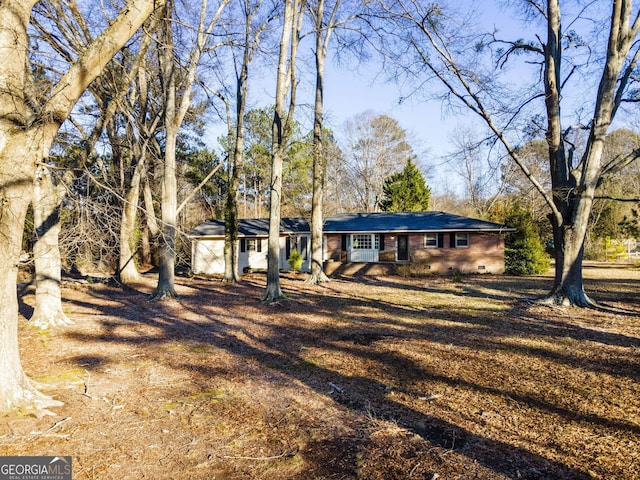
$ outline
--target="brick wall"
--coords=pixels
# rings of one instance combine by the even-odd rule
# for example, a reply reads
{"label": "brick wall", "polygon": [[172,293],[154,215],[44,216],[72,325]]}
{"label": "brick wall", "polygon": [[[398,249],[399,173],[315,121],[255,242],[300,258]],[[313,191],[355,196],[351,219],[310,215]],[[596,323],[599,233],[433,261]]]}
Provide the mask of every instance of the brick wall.
{"label": "brick wall", "polygon": [[487,273],[500,274],[504,273],[504,236],[499,234],[469,233],[469,246],[465,248],[451,248],[450,243],[450,234],[444,234],[444,246],[440,248],[424,248],[424,235],[415,235],[410,237],[409,241],[411,258],[413,262],[420,263],[434,273],[446,273],[454,271],[459,271],[463,273]]}
{"label": "brick wall", "polygon": [[341,249],[342,245],[342,235],[338,234],[334,234],[332,235],[326,235],[326,243],[327,259],[332,261],[341,262],[346,261],[346,256],[345,258]]}
{"label": "brick wall", "polygon": [[[469,233],[469,246],[465,248],[451,248],[450,243],[450,234],[444,233],[444,243],[442,248],[425,248],[424,243],[424,234],[409,235],[409,249],[411,261],[422,266],[430,272],[444,274],[459,271],[465,273],[487,273],[500,274],[504,273],[504,236],[499,234]],[[342,235],[331,234],[326,236],[327,259],[337,262],[345,262],[346,258],[342,250]],[[396,262],[396,234],[385,234],[385,249],[378,252],[380,262]]]}

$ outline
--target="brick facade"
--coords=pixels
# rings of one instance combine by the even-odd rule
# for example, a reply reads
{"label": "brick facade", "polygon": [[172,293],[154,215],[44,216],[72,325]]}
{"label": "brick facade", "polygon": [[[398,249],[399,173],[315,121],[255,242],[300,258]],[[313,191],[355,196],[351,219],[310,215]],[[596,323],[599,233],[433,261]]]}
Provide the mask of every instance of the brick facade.
{"label": "brick facade", "polygon": [[489,273],[500,274],[504,273],[504,236],[499,234],[469,233],[469,247],[451,247],[450,238],[451,233],[444,236],[444,244],[442,248],[425,248],[424,243],[424,235],[416,235],[410,236],[410,248],[412,261],[420,262],[430,266],[430,271],[437,273],[446,273],[452,271],[459,271],[463,273]]}
{"label": "brick facade", "polygon": [[[504,235],[496,233],[479,233],[469,232],[469,247],[452,247],[451,237],[454,233],[443,233],[440,247],[425,247],[425,233],[407,234],[410,261],[433,273],[444,274],[456,271],[464,273],[487,273],[500,274],[504,273]],[[343,250],[342,234],[327,234],[326,239],[326,259],[335,262],[346,262],[347,252]],[[384,235],[384,248],[378,251],[379,263],[407,263],[397,261],[397,234],[388,233]]]}

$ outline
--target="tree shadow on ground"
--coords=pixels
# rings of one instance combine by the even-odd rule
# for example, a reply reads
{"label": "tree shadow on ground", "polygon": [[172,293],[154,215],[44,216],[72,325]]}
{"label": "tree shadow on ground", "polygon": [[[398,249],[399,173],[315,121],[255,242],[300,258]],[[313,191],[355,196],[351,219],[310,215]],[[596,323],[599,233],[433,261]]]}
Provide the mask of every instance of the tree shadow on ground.
{"label": "tree shadow on ground", "polygon": [[[526,448],[475,433],[450,421],[426,413],[405,400],[425,394],[410,387],[390,386],[380,380],[380,372],[369,375],[348,374],[315,364],[304,356],[307,347],[341,357],[374,364],[390,378],[398,378],[398,383],[411,385],[413,380],[429,381],[512,399],[527,407],[545,411],[571,422],[595,423],[609,429],[622,429],[634,434],[640,433],[637,425],[579,413],[518,392],[516,386],[508,390],[465,381],[459,377],[434,373],[404,356],[390,351],[384,355],[369,348],[379,342],[408,340],[429,342],[459,348],[489,351],[500,347],[499,339],[531,335],[587,340],[622,348],[638,348],[639,339],[558,322],[548,322],[526,317],[517,301],[495,319],[479,311],[451,316],[451,311],[416,308],[378,299],[373,306],[370,299],[341,294],[330,286],[293,294],[281,307],[266,307],[259,302],[262,280],[251,279],[238,285],[221,287],[203,282],[189,283],[191,291],[180,298],[179,307],[171,303],[145,303],[145,297],[139,293],[104,290],[92,292],[101,302],[76,302],[76,306],[94,310],[96,315],[104,316],[102,334],[89,337],[69,330],[68,337],[81,341],[119,343],[155,348],[175,342],[188,340],[208,345],[256,363],[283,381],[301,383],[322,396],[331,395],[335,402],[357,416],[367,419],[376,418],[395,423],[426,442],[407,449],[396,462],[407,466],[403,456],[427,452],[423,459],[424,465],[412,472],[433,475],[437,464],[443,472],[445,456],[467,459],[482,472],[491,471],[508,478],[571,479],[591,478],[585,472],[541,456]],[[367,457],[374,464],[376,455],[367,447],[382,441],[368,429],[349,439],[340,435],[309,444],[301,453],[319,475],[340,474],[353,478],[367,469]],[[570,366],[581,360],[582,367],[595,372],[623,373],[637,379],[638,364],[603,365],[578,358],[573,354],[515,345],[510,347],[522,354],[547,358]],[[215,355],[211,355],[211,364],[170,364],[206,379],[230,373],[215,368]],[[248,304],[261,315],[244,317],[232,307]],[[304,317],[310,313],[332,320],[317,324],[304,324]],[[136,334],[135,325],[142,323],[156,333]],[[399,288],[398,284],[375,280],[370,285]],[[465,294],[482,298],[480,289],[468,288]],[[465,463],[451,462],[451,474]],[[419,286],[411,285],[404,290],[425,291]],[[205,295],[211,296],[210,306],[202,302]],[[428,316],[430,323],[420,325],[419,320]],[[417,324],[408,326],[407,319],[415,319]],[[78,357],[74,361],[86,363],[86,358]],[[403,394],[403,401],[391,393]],[[183,309],[190,313],[188,319],[183,314]],[[382,318],[372,317],[382,311]],[[498,293],[489,299],[500,299]]]}

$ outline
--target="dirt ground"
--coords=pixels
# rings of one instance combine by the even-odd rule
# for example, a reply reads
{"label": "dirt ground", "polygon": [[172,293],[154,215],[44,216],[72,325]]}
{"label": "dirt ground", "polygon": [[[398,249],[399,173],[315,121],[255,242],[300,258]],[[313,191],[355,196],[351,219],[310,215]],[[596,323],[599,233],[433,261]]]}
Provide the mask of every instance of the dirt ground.
{"label": "dirt ground", "polygon": [[[250,273],[236,286],[215,279],[177,278],[179,300],[151,303],[148,298],[156,283],[151,275],[137,291],[102,282],[68,281],[63,286],[65,311],[76,323],[59,331],[41,332],[20,321],[21,352],[25,371],[64,406],[53,409],[55,416],[0,418],[0,455],[72,455],[74,479],[563,479],[634,479],[640,470],[640,268],[585,268],[586,288],[594,299],[621,310],[617,313],[544,307],[528,300],[549,290],[550,277],[469,276],[458,282],[442,277],[408,279],[395,276],[339,278],[320,286],[306,285],[304,274],[284,274],[281,285],[289,298],[276,305],[264,305],[261,300],[266,277]],[[23,294],[21,312],[28,319],[33,308],[33,289]]]}

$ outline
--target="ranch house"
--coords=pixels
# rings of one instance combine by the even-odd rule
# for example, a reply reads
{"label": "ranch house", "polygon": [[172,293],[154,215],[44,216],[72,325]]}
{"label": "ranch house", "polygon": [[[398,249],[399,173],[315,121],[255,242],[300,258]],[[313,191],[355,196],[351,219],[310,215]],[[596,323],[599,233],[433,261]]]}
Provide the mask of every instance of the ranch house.
{"label": "ranch house", "polygon": [[[340,265],[358,263],[374,264],[378,263],[395,264],[418,262],[427,270],[440,274],[455,271],[466,273],[489,273],[500,274],[504,272],[504,233],[515,229],[498,224],[442,212],[413,212],[409,213],[368,213],[346,214],[325,218],[323,236],[325,268],[329,274]],[[224,222],[220,220],[210,220],[196,227],[189,235],[192,241],[192,269],[194,273],[219,274],[224,272]],[[268,219],[245,219],[239,221],[239,250],[238,267],[240,271],[267,269],[267,258]],[[294,249],[301,253],[303,260],[302,270],[308,271],[310,267],[310,228],[307,220],[296,218],[282,218],[280,232],[280,266],[284,271],[290,268],[287,260]]]}

